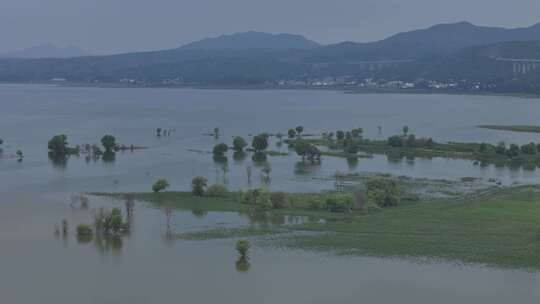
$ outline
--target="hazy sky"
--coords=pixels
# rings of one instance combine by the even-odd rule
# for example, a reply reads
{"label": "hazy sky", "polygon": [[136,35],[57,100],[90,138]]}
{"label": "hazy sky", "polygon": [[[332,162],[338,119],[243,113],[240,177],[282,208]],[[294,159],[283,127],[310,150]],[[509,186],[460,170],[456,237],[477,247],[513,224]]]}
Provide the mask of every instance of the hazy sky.
{"label": "hazy sky", "polygon": [[362,41],[378,40],[397,32],[426,27],[438,23],[446,23],[466,20],[479,25],[514,27],[528,26],[540,22],[540,0],[298,0],[0,0],[0,52],[14,50],[49,42],[60,46],[75,45],[94,53],[115,53],[119,52],[171,48],[202,38],[221,34],[253,30],[275,33],[285,32],[302,34],[308,38],[324,43],[336,42],[345,40]]}

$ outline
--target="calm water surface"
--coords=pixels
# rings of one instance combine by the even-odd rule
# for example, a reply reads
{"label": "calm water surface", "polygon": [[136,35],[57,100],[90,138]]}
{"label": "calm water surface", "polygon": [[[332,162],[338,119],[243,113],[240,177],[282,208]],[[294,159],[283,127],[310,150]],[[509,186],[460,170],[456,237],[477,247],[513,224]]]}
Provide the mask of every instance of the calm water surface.
{"label": "calm water surface", "polygon": [[[466,176],[499,178],[507,183],[540,181],[538,172],[496,167],[478,168],[468,161],[437,158],[395,161],[379,156],[352,164],[343,159],[325,158],[320,166],[304,166],[293,156],[268,158],[272,171],[270,181],[261,180],[259,169],[249,156],[243,160],[234,160],[230,154],[227,170],[213,162],[209,154],[191,152],[187,149],[209,151],[216,142],[212,137],[201,135],[219,127],[224,134],[219,140],[230,143],[235,135],[246,136],[260,132],[285,132],[290,127],[302,124],[308,133],[363,127],[368,138],[383,138],[399,132],[405,123],[418,136],[431,136],[438,141],[539,142],[538,135],[475,129],[478,124],[539,124],[540,100],[503,97],[428,95],[356,95],[327,91],[288,91],[60,88],[48,86],[0,85],[0,137],[5,140],[0,168],[0,298],[2,303],[162,303],[174,302],[199,303],[398,303],[534,303],[540,298],[539,273],[439,263],[422,264],[401,260],[336,256],[298,251],[284,251],[261,246],[254,246],[248,272],[237,271],[233,240],[203,242],[171,240],[168,234],[220,227],[233,227],[262,224],[242,214],[175,210],[169,230],[163,210],[143,202],[136,203],[133,232],[119,242],[78,242],[73,232],[65,238],[53,234],[55,224],[66,218],[72,226],[91,221],[93,212],[101,206],[123,206],[122,202],[91,196],[89,211],[70,206],[70,193],[82,191],[147,191],[158,177],[168,178],[174,191],[188,189],[192,176],[205,175],[213,182],[226,182],[231,190],[247,186],[246,167],[253,166],[253,183],[290,191],[314,191],[334,188],[334,182],[320,180],[334,174],[336,170],[356,172],[380,172],[421,177],[456,179]],[[149,146],[148,150],[118,153],[113,163],[71,157],[65,166],[54,166],[47,157],[46,144],[51,135],[65,133],[71,144],[98,143],[103,134],[114,134],[121,143]],[[154,135],[156,127],[177,129],[171,136],[158,138]],[[24,152],[25,158],[21,164],[10,158],[18,148]],[[272,150],[287,150],[272,143]],[[377,132],[377,125],[383,126],[383,135]]]}

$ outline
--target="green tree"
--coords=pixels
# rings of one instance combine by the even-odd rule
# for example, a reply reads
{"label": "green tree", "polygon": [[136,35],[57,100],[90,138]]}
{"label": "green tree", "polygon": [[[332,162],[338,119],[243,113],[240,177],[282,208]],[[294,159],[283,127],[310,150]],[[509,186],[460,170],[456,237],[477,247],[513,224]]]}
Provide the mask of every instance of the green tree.
{"label": "green tree", "polygon": [[228,151],[228,147],[226,144],[222,143],[215,145],[213,149],[213,154],[214,156],[223,157],[226,152]]}
{"label": "green tree", "polygon": [[233,139],[233,149],[237,152],[242,152],[247,145],[247,142],[243,139],[245,138],[241,137],[238,136]]}
{"label": "green tree", "polygon": [[193,178],[192,183],[192,193],[196,196],[203,196],[205,192],[208,182],[208,181],[205,177],[201,176],[196,176],[198,177]]}
{"label": "green tree", "polygon": [[247,240],[238,240],[235,245],[236,250],[239,254],[240,256],[245,258],[247,255],[249,251],[250,247],[250,242]]}
{"label": "green tree", "polygon": [[336,133],[336,138],[341,141],[342,140],[345,138],[345,133],[343,131],[339,130]]}
{"label": "green tree", "polygon": [[296,137],[296,133],[295,129],[291,128],[288,131],[288,137],[292,139],[292,138]]}
{"label": "green tree", "polygon": [[154,183],[152,187],[153,192],[156,193],[157,193],[166,189],[170,186],[169,182],[165,179],[160,179]]}
{"label": "green tree", "polygon": [[304,140],[297,140],[294,144],[294,148],[297,155],[302,157],[303,162],[304,161],[308,154],[310,146],[310,145],[311,144]]}
{"label": "green tree", "polygon": [[16,151],[17,159],[20,162],[22,162],[23,158],[24,158],[23,153],[21,150],[18,150]]}
{"label": "green tree", "polygon": [[110,135],[106,135],[102,137],[101,142],[106,152],[111,152],[115,149],[116,145],[116,139],[114,136]]}
{"label": "green tree", "polygon": [[304,129],[303,126],[297,126],[295,129],[296,132],[298,136],[300,136]]}
{"label": "green tree", "polygon": [[68,147],[67,136],[62,134],[63,135],[57,135],[51,138],[48,142],[48,148],[50,152],[58,156],[62,156],[67,155],[69,151]]}
{"label": "green tree", "polygon": [[533,143],[528,143],[530,144],[526,144],[522,146],[521,147],[521,151],[525,154],[536,154],[537,150],[536,149],[536,145]]}
{"label": "green tree", "polygon": [[411,134],[407,136],[406,143],[408,147],[415,147],[416,145],[416,140],[415,135]]}
{"label": "green tree", "polygon": [[399,147],[403,146],[403,141],[402,137],[395,135],[393,136],[388,138],[388,144],[393,147]]}
{"label": "green tree", "polygon": [[363,132],[363,129],[361,128],[351,129],[351,133],[353,137],[354,138],[360,138]]}
{"label": "green tree", "polygon": [[403,130],[402,128],[404,136],[407,136],[409,131],[409,127],[407,125],[403,126]]}
{"label": "green tree", "polygon": [[252,147],[256,152],[260,152],[265,150],[268,146],[268,134],[264,133],[263,133],[253,137],[252,143]]}

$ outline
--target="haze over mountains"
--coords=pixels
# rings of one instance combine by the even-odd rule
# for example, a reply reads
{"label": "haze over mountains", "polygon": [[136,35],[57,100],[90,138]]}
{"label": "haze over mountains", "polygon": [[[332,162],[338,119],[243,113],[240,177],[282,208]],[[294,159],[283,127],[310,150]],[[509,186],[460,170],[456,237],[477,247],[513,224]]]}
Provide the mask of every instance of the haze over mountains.
{"label": "haze over mountains", "polygon": [[261,32],[249,31],[242,33],[237,33],[229,35],[223,35],[218,37],[202,39],[202,40],[190,43],[179,48],[185,50],[192,50],[201,49],[208,50],[231,49],[239,50],[240,49],[311,49],[321,46],[317,42],[311,41],[300,35],[286,34],[272,34]]}
{"label": "haze over mountains", "polygon": [[0,60],[0,81],[48,81],[54,78],[64,78],[69,81],[97,83],[127,81],[156,85],[171,84],[256,84],[274,82],[285,79],[309,79],[329,77],[379,78],[409,81],[424,78],[433,80],[462,79],[487,82],[496,81],[507,83],[515,78],[511,65],[497,61],[497,57],[540,59],[540,23],[526,28],[508,29],[504,28],[476,26],[466,21],[452,24],[441,24],[424,29],[396,34],[384,40],[368,43],[345,42],[329,45],[320,45],[299,35],[252,32],[240,33],[205,39],[170,50],[113,55],[71,58],[66,59]]}
{"label": "haze over mountains", "polygon": [[89,54],[80,48],[73,46],[59,47],[49,43],[46,44],[43,44],[16,51],[4,53],[0,53],[0,58],[66,58],[84,56]]}

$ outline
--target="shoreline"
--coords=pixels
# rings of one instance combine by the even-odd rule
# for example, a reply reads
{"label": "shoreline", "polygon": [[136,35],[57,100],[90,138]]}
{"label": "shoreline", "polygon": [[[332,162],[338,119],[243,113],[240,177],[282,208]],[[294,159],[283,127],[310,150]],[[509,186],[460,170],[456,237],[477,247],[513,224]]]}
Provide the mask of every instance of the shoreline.
{"label": "shoreline", "polygon": [[45,85],[58,87],[79,88],[108,88],[119,89],[123,88],[136,89],[186,89],[209,90],[251,90],[255,91],[260,90],[281,90],[286,91],[290,90],[311,91],[328,91],[341,92],[347,94],[400,94],[423,95],[447,95],[472,96],[516,97],[526,99],[540,99],[540,93],[495,92],[485,91],[459,91],[439,89],[434,90],[426,89],[364,89],[352,87],[334,86],[319,87],[309,86],[293,86],[263,85],[199,85],[193,84],[169,86],[156,84],[142,85],[124,85],[116,83],[103,83],[97,84],[78,82],[57,83],[44,81],[46,82],[0,82],[0,85]]}

